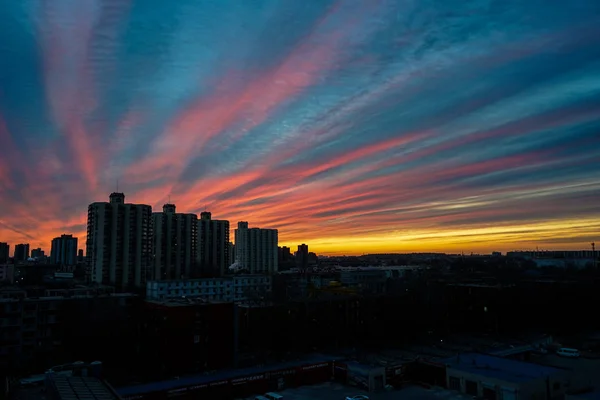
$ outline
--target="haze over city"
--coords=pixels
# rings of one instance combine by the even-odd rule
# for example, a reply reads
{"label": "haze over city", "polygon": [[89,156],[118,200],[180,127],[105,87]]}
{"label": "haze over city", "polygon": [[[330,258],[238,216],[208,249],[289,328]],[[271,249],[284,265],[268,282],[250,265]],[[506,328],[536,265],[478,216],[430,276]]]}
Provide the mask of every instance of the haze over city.
{"label": "haze over city", "polygon": [[48,249],[51,238],[66,232],[85,240],[87,204],[105,200],[118,184],[129,202],[150,204],[157,211],[169,200],[182,212],[211,211],[215,217],[279,230],[279,244],[293,246],[305,242],[318,254],[420,251],[501,251],[532,248],[587,249],[600,230],[600,32],[600,2],[484,1],[225,1],[134,1],[55,0],[3,2],[0,7],[0,240]]}

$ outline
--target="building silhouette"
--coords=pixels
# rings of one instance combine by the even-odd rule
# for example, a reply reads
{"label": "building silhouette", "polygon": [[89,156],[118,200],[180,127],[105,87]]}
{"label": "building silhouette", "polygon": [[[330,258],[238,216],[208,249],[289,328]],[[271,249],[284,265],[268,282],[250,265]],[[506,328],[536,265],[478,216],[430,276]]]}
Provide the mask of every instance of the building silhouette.
{"label": "building silhouette", "polygon": [[29,257],[30,251],[30,245],[28,244],[18,244],[15,246],[14,255],[14,259],[15,263],[18,262],[22,262],[26,261]]}
{"label": "building silhouette", "polygon": [[238,227],[235,232],[235,242],[236,262],[239,267],[252,273],[267,274],[271,274],[278,271],[278,231],[274,229],[248,228],[248,222],[238,222]]}
{"label": "building silhouette", "polygon": [[31,250],[31,257],[34,258],[40,259],[45,257],[45,251],[40,248],[35,249]]}
{"label": "building silhouette", "polygon": [[86,248],[86,277],[90,282],[113,285],[118,287],[129,286],[143,287],[151,272],[153,251],[152,246],[152,209],[150,205],[125,203],[125,195],[121,193],[111,193],[109,202],[96,202],[88,205],[88,214]]}
{"label": "building silhouette", "polygon": [[4,242],[0,242],[0,264],[4,264],[8,263],[9,259],[10,250],[10,246],[8,243]]}
{"label": "building silhouette", "polygon": [[309,264],[309,256],[308,245],[304,244],[298,245],[298,249],[296,253],[296,264],[297,268],[303,269],[307,269]]}
{"label": "building silhouette", "polygon": [[77,261],[78,238],[74,237],[71,235],[64,234],[59,237],[54,238],[52,241],[50,258],[52,263],[64,266],[71,266],[76,265]]}
{"label": "building silhouette", "polygon": [[154,253],[153,280],[190,278],[194,266],[196,262],[197,240],[197,215],[186,213],[176,213],[176,206],[173,204],[164,204],[162,212],[156,212],[152,214],[153,226],[153,243]]}
{"label": "building silhouette", "polygon": [[223,276],[231,263],[230,232],[230,226],[229,221],[212,219],[211,213],[206,211],[201,213],[200,219],[198,221],[198,264],[202,274],[214,276]]}

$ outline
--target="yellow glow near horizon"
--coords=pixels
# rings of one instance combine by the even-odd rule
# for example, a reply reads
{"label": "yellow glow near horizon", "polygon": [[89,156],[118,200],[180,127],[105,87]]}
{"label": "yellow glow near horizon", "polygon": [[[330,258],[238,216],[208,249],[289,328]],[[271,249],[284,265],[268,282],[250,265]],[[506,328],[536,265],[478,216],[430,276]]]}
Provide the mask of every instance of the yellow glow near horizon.
{"label": "yellow glow near horizon", "polygon": [[[392,233],[363,236],[316,238],[304,241],[309,247],[310,251],[325,255],[356,255],[370,253],[435,252],[483,252],[533,249],[537,246],[567,249],[588,249],[591,244],[587,241],[577,239],[595,235],[600,231],[600,218],[595,218],[541,222],[524,225],[512,225],[444,230],[414,230],[409,233]],[[293,250],[301,243],[286,241],[283,245],[288,246]]]}

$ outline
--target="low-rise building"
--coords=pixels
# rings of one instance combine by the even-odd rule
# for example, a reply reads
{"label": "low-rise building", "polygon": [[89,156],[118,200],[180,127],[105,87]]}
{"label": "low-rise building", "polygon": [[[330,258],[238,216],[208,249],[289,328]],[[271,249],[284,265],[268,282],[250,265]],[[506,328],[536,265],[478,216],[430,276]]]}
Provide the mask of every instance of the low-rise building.
{"label": "low-rise building", "polygon": [[568,372],[557,368],[475,353],[466,353],[442,361],[446,366],[446,383],[448,388],[473,396],[488,398],[508,400],[519,399],[546,399],[563,398],[568,380]]}
{"label": "low-rise building", "polygon": [[146,291],[147,298],[153,300],[162,300],[186,297],[202,299],[206,301],[223,302],[234,302],[264,298],[270,295],[272,286],[272,281],[270,276],[266,275],[236,275],[236,276],[225,278],[212,278],[181,280],[159,281],[150,281],[147,286]]}
{"label": "low-rise building", "polygon": [[70,366],[60,365],[58,371],[51,369],[45,373],[44,381],[45,391],[48,398],[54,400],[70,400],[75,399],[98,400],[120,400],[121,397],[110,384],[102,379],[102,363],[97,360],[87,365],[82,362],[76,362]]}
{"label": "low-rise building", "polygon": [[[86,340],[94,335],[100,336],[99,329],[83,319],[89,317],[100,326],[112,327],[106,323],[107,320],[119,320],[117,313],[129,313],[133,302],[138,296],[128,293],[113,294],[100,292],[87,291],[80,288],[74,291],[58,292],[48,288],[48,292],[33,291],[29,297],[27,291],[16,288],[1,288],[0,293],[0,371],[10,370],[20,368],[26,370],[38,370],[47,368],[49,363],[55,362],[71,350],[80,351],[82,346],[86,346]],[[90,311],[102,309],[105,314],[90,313]],[[94,347],[98,349],[101,345],[99,341]],[[44,294],[54,294],[49,297]],[[126,314],[122,319],[128,319]]]}
{"label": "low-rise building", "polygon": [[207,303],[190,298],[178,299],[158,300],[146,300],[139,316],[144,326],[144,335],[140,337],[139,344],[141,349],[139,357],[143,364],[144,375],[151,377],[157,373],[161,376],[177,376],[193,372],[208,371],[231,367],[233,362],[235,345],[234,324],[234,309],[236,305],[232,303]]}
{"label": "low-rise building", "polygon": [[0,265],[0,282],[14,283],[14,265]]}

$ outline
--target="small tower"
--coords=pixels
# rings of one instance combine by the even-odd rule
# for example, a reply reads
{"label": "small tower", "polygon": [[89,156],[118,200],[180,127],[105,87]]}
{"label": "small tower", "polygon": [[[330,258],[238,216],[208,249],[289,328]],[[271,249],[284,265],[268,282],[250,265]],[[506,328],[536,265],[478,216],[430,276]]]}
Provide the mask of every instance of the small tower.
{"label": "small tower", "polygon": [[112,193],[111,193],[109,197],[111,205],[112,204],[124,204],[125,202],[125,197],[124,193],[114,192]]}

